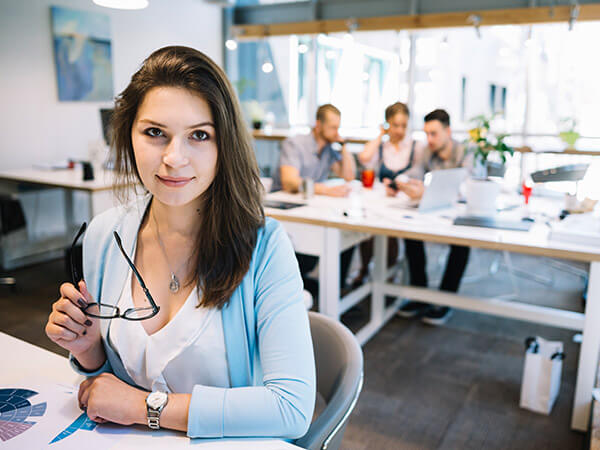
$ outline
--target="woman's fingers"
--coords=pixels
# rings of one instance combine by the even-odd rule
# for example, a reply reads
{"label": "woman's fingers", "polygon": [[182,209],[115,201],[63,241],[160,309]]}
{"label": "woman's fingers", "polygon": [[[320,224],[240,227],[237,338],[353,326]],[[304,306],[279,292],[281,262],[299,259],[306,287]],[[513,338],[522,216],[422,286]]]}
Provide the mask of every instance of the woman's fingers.
{"label": "woman's fingers", "polygon": [[94,300],[87,288],[86,282],[82,280],[78,283],[79,291],[83,294],[84,298],[84,300],[88,303],[94,303]]}
{"label": "woman's fingers", "polygon": [[78,401],[81,409],[85,409],[87,407],[87,403],[89,395],[89,391],[92,383],[96,377],[91,377],[93,378],[88,378],[81,383],[79,388],[78,395]]}
{"label": "woman's fingers", "polygon": [[60,287],[60,292],[61,296],[69,300],[76,306],[80,308],[85,308],[88,303],[81,292],[77,290],[73,284],[69,283],[63,283]]}
{"label": "woman's fingers", "polygon": [[74,333],[79,336],[83,336],[87,334],[87,330],[85,326],[78,323],[66,314],[58,312],[56,312],[52,318],[52,323],[59,326],[64,328]]}
{"label": "woman's fingers", "polygon": [[46,326],[46,333],[51,340],[55,342],[61,340],[69,342],[74,340],[78,338],[78,334],[75,333],[63,327],[52,322],[48,322]]}
{"label": "woman's fingers", "polygon": [[80,325],[90,326],[93,323],[87,317],[80,307],[74,305],[71,301],[65,298],[62,298],[53,304],[53,310],[65,314]]}

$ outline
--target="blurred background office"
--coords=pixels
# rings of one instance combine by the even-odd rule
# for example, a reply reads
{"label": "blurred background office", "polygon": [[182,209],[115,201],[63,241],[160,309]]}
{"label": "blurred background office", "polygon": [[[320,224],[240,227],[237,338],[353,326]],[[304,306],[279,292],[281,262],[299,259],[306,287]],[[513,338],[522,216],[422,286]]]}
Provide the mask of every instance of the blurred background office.
{"label": "blurred background office", "polygon": [[[285,222],[285,202],[321,205],[320,218],[302,217],[313,224],[325,216],[337,224],[334,248],[352,256],[347,280],[337,283],[339,254],[328,258],[330,268],[321,261],[306,278],[313,283],[307,305],[343,323],[358,337],[364,353],[364,388],[347,424],[341,448],[355,449],[396,448],[588,448],[595,445],[593,429],[600,429],[600,412],[593,408],[590,387],[596,385],[598,333],[581,331],[600,320],[595,308],[600,299],[597,284],[589,285],[600,259],[600,221],[595,203],[600,197],[600,84],[600,60],[594,47],[600,40],[600,1],[552,0],[368,0],[261,1],[257,0],[128,0],[140,9],[107,8],[91,0],[0,0],[0,133],[0,331],[63,355],[42,333],[50,306],[43,302],[58,295],[57,286],[68,278],[68,248],[77,225],[116,203],[111,191],[108,120],[114,101],[148,54],[165,45],[185,45],[201,50],[223,67],[237,91],[254,143],[261,176],[268,191],[279,165],[282,141],[312,134],[318,107],[329,104],[339,110],[339,143],[356,161],[355,178],[343,192],[366,194],[360,209],[375,211],[366,218],[347,206],[357,198],[312,198],[306,192],[269,194],[268,200],[282,203],[266,212]],[[438,235],[415,236],[425,241],[426,273],[432,288],[441,284],[449,243],[472,248],[457,297],[472,299],[462,307],[445,297],[455,313],[443,326],[433,327],[395,315],[405,296],[370,288],[388,281],[399,289],[409,284],[403,243],[385,276],[376,272],[377,259],[361,269],[359,253],[347,250],[373,237],[373,230],[394,239],[406,237],[402,214],[418,215],[384,207],[385,189],[367,186],[358,154],[381,133],[386,107],[400,101],[408,108],[406,139],[427,147],[424,119],[429,112],[443,108],[451,118],[451,138],[474,149],[480,137],[503,140],[510,152],[490,152],[486,171],[505,197],[492,209],[514,214],[521,231],[506,234],[496,228],[462,228],[447,219]],[[564,342],[565,359],[556,403],[550,415],[538,415],[519,407],[526,337],[541,336]],[[560,219],[589,217],[593,231],[571,233]],[[322,242],[317,238],[294,238],[298,223],[286,227],[298,252]],[[347,231],[378,213],[388,215],[353,234]],[[340,191],[342,174],[331,171],[329,185]],[[590,337],[585,358],[580,359],[582,338]],[[321,297],[323,292],[335,292],[335,299]],[[524,300],[522,311],[510,303]],[[383,299],[375,311],[373,297]],[[374,315],[380,321],[370,328]],[[438,290],[427,293],[435,300]]]}

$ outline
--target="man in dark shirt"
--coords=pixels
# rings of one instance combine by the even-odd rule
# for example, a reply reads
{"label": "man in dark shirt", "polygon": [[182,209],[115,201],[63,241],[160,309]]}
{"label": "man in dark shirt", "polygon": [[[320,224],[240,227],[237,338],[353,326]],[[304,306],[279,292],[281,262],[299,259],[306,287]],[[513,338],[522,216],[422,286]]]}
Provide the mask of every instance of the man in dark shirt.
{"label": "man in dark shirt", "polygon": [[[424,127],[427,137],[428,146],[420,166],[415,168],[411,176],[415,177],[405,183],[397,182],[398,189],[404,192],[413,199],[421,199],[425,188],[422,180],[425,173],[435,170],[463,167],[471,170],[473,166],[473,156],[467,153],[464,145],[452,139],[452,135],[450,127],[450,117],[446,111],[438,109],[426,115]],[[452,245],[440,287],[442,291],[457,292],[467,264],[470,248],[462,246]],[[433,325],[437,325],[445,323],[451,315],[451,309],[444,306],[434,306],[426,303],[414,301],[406,301],[398,311],[398,315],[407,318],[420,316],[423,322]],[[427,287],[426,259],[423,241],[405,239],[405,253],[409,266],[410,284],[414,286]]]}

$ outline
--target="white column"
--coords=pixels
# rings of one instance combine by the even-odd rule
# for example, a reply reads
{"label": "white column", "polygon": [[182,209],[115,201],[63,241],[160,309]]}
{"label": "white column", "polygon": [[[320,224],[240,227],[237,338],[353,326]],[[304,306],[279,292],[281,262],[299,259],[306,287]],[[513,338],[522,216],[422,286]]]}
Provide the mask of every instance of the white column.
{"label": "white column", "polygon": [[591,404],[592,400],[592,390],[594,386],[597,372],[598,360],[598,354],[600,350],[600,327],[598,323],[600,316],[600,262],[591,262],[583,333],[583,339],[580,352],[571,427],[577,430],[584,431],[588,429]]}

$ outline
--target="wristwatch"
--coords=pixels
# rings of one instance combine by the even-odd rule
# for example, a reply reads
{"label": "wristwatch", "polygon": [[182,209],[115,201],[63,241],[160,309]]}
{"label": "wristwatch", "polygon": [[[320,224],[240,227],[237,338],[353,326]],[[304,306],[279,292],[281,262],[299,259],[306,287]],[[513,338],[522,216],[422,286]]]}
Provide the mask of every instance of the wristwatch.
{"label": "wristwatch", "polygon": [[161,391],[156,391],[151,393],[146,397],[147,415],[147,420],[149,428],[156,430],[160,429],[160,416],[162,411],[168,402],[168,393]]}

